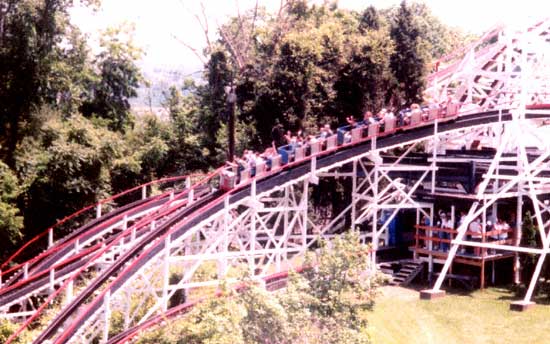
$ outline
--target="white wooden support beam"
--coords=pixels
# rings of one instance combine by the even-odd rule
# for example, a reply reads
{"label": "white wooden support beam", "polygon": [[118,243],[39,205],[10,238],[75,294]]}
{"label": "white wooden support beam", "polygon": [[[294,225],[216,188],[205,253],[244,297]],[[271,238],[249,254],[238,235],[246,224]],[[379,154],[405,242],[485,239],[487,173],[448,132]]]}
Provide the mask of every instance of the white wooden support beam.
{"label": "white wooden support beam", "polygon": [[378,166],[381,164],[376,162],[373,168],[374,180],[372,186],[372,191],[374,200],[373,205],[375,210],[373,211],[372,220],[372,263],[371,261],[372,266],[376,266],[376,260],[377,252],[379,244],[378,241],[379,239],[377,233],[377,226],[378,218],[377,214],[378,212],[377,207],[379,203],[378,187],[379,181],[379,175]]}
{"label": "white wooden support beam", "polygon": [[[523,198],[521,194],[517,198],[516,216],[515,239],[515,243],[514,241],[515,246],[519,246],[521,242],[522,234],[522,208]],[[521,276],[520,272],[521,268],[521,263],[519,254],[516,252],[514,259],[514,283],[518,286],[521,282]]]}
{"label": "white wooden support beam", "polygon": [[186,187],[188,191],[188,205],[192,204],[194,201],[194,190],[192,187],[191,179],[192,178],[188,177],[186,179]]}
{"label": "white wooden support beam", "polygon": [[309,182],[315,185],[318,185],[319,181],[319,177],[316,174],[316,165],[317,159],[316,157],[312,157],[311,160],[311,168],[310,173]]}
{"label": "white wooden support beam", "polygon": [[309,190],[309,182],[306,178],[303,183],[302,203],[303,209],[302,217],[303,216],[301,229],[302,239],[302,248],[304,252],[304,254],[307,249],[307,234],[308,212]]}
{"label": "white wooden support beam", "polygon": [[104,310],[103,315],[103,323],[102,340],[104,343],[108,341],[109,337],[110,320],[111,316],[111,310],[110,306],[111,292],[110,290],[107,290],[103,300],[103,306]]}
{"label": "white wooden support beam", "polygon": [[254,259],[256,248],[256,234],[257,236],[256,227],[256,212],[254,204],[257,202],[256,196],[256,180],[255,177],[252,181],[250,189],[251,193],[250,197],[252,201],[252,206],[248,209],[250,209],[250,240],[249,245],[250,256],[248,260],[251,277],[255,275],[256,266],[255,261],[255,257]]}
{"label": "white wooden support beam", "polygon": [[51,269],[49,272],[49,286],[48,288],[50,293],[52,293],[55,289],[55,269]]}
{"label": "white wooden support beam", "polygon": [[525,296],[523,301],[526,302],[530,302],[534,289],[539,278],[542,267],[543,264],[547,254],[547,249],[546,252],[542,253],[539,257],[534,271]]}
{"label": "white wooden support beam", "polygon": [[355,230],[356,210],[357,196],[356,198],[357,190],[357,160],[353,160],[353,167],[352,188],[352,193],[351,216],[352,230]]}
{"label": "white wooden support beam", "polygon": [[163,284],[162,295],[161,308],[163,312],[166,312],[168,308],[168,300],[169,302],[168,293],[169,286],[170,270],[170,256],[171,240],[171,236],[169,233],[165,239],[165,243],[163,265]]}
{"label": "white wooden support beam", "polygon": [[70,303],[73,298],[74,292],[74,283],[72,279],[70,279],[67,286],[66,293],[66,302],[67,304]]}
{"label": "white wooden support beam", "polygon": [[147,186],[143,185],[145,186],[142,186],[141,190],[142,192],[142,200],[147,198]]}
{"label": "white wooden support beam", "polygon": [[434,123],[434,131],[433,142],[432,163],[431,184],[431,193],[433,194],[435,193],[436,179],[437,156],[438,144],[438,119],[436,119]]}
{"label": "white wooden support beam", "polygon": [[228,269],[228,256],[230,240],[229,241],[230,228],[229,223],[230,225],[230,195],[227,195],[224,200],[223,226],[223,233],[224,239],[221,259],[218,260],[218,279],[222,280],[226,276]]}
{"label": "white wooden support beam", "polygon": [[50,227],[48,230],[48,248],[50,248],[52,247],[54,242],[53,235],[53,227]]}
{"label": "white wooden support beam", "polygon": [[102,206],[100,202],[98,205],[97,203],[96,210],[96,218],[100,218],[102,215]]}

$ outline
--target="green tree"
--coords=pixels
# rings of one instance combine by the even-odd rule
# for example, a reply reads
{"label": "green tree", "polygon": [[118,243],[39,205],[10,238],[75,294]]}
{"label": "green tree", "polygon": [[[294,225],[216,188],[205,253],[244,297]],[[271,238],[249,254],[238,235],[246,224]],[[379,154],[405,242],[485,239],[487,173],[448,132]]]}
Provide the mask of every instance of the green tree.
{"label": "green tree", "polygon": [[[70,26],[68,12],[69,7],[74,3],[70,0],[3,0],[0,5],[0,82],[0,159],[7,163],[12,169],[15,165],[14,155],[17,145],[22,139],[21,127],[29,118],[33,109],[45,104],[56,105],[58,90],[54,88],[60,85],[53,72],[66,51],[74,50],[70,44],[61,44]],[[86,4],[98,2],[94,0],[81,2]],[[81,65],[75,65],[74,70],[79,69]]]}
{"label": "green tree", "polygon": [[95,116],[108,120],[108,125],[111,130],[123,132],[129,127],[133,125],[133,119],[131,115],[129,99],[137,96],[137,89],[142,78],[141,74],[136,64],[141,54],[140,50],[133,46],[131,40],[123,38],[130,33],[119,28],[106,31],[99,44],[103,50],[97,57],[94,64],[99,68],[99,74],[96,79],[89,80],[87,100],[82,103],[81,110],[82,114],[88,117]]}
{"label": "green tree", "polygon": [[418,26],[411,8],[407,3],[403,0],[400,5],[395,16],[392,21],[390,34],[395,46],[395,50],[391,57],[391,61],[390,65],[396,81],[396,94],[397,106],[401,106],[403,102],[407,104],[422,101],[422,92],[424,87],[426,70],[426,49],[421,38],[421,32]]}
{"label": "green tree", "polygon": [[230,85],[232,78],[231,68],[226,55],[223,51],[215,51],[210,56],[207,66],[205,78],[208,80],[208,84],[201,87],[197,90],[201,101],[201,114],[198,126],[199,131],[203,133],[201,136],[202,146],[206,149],[208,153],[207,157],[210,164],[219,164],[226,156],[221,157],[217,155],[217,151],[221,148],[217,143],[216,136],[221,126],[221,122],[227,122],[226,99],[225,87]]}
{"label": "green tree", "polygon": [[23,218],[19,209],[16,204],[17,198],[20,193],[20,186],[16,176],[7,165],[0,161],[0,239],[4,244],[4,254],[9,249],[14,247],[22,238],[21,230],[23,226]]}
{"label": "green tree", "polygon": [[190,312],[186,318],[171,325],[156,330],[142,336],[138,341],[139,344],[185,344],[233,344],[246,343],[241,328],[241,322],[245,315],[245,310],[230,294],[226,297],[216,298],[204,302],[198,305]]}
{"label": "green tree", "polygon": [[168,162],[164,174],[182,174],[190,171],[203,170],[208,166],[203,153],[206,149],[202,144],[202,135],[208,135],[209,132],[205,133],[201,131],[201,126],[200,116],[201,114],[200,101],[196,95],[197,86],[191,81],[187,81],[182,89],[185,95],[173,86],[168,93],[165,106],[168,110],[171,130],[171,134],[168,143],[169,148],[168,157]]}
{"label": "green tree", "polygon": [[64,120],[57,110],[44,107],[34,116],[40,118],[38,128],[34,136],[26,136],[16,151],[17,168],[24,190],[21,196],[25,214],[33,214],[25,217],[26,235],[32,235],[34,231],[41,230],[52,224],[58,219],[97,201],[110,193],[109,172],[115,158],[121,157],[124,151],[124,145],[120,136],[77,114]]}
{"label": "green tree", "polygon": [[289,324],[286,311],[281,305],[277,298],[273,298],[266,290],[250,284],[239,296],[239,301],[244,307],[246,314],[242,319],[240,325],[244,334],[244,338],[247,343],[283,343],[288,341],[288,326]]}
{"label": "green tree", "polygon": [[365,311],[373,310],[377,281],[374,275],[368,270],[369,258],[369,247],[360,244],[358,234],[353,232],[349,232],[335,239],[329,243],[323,242],[319,252],[315,257],[316,268],[306,272],[304,276],[308,279],[311,289],[311,293],[317,301],[312,307],[313,311],[323,317],[338,319],[354,330],[360,330],[366,326],[366,320]]}

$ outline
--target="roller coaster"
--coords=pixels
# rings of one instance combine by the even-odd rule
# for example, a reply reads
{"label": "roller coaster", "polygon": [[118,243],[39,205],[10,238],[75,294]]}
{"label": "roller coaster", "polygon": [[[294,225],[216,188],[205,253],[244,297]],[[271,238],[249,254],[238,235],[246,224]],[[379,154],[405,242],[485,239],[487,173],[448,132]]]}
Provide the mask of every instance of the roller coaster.
{"label": "roller coaster", "polygon": [[[510,252],[517,273],[520,253],[536,254],[539,258],[522,305],[532,305],[531,297],[546,255],[550,250],[549,226],[550,210],[550,147],[546,138],[550,116],[550,82],[550,21],[542,21],[524,30],[510,30],[502,26],[491,30],[477,42],[444,58],[441,69],[429,76],[427,92],[434,100],[453,99],[445,107],[426,111],[426,117],[412,116],[407,125],[390,118],[380,126],[342,127],[339,134],[291,151],[282,146],[266,167],[257,168],[253,176],[248,170],[229,173],[225,166],[207,174],[163,179],[134,188],[75,213],[33,239],[0,266],[0,316],[22,324],[8,343],[36,325],[38,319],[46,323],[35,335],[34,343],[118,343],[127,341],[141,328],[188,309],[189,305],[177,301],[194,289],[217,286],[222,279],[230,283],[237,282],[230,272],[245,268],[255,279],[271,281],[299,264],[304,254],[321,238],[329,238],[349,227],[360,229],[361,239],[372,244],[371,266],[375,268],[377,252],[390,244],[388,225],[400,212],[409,209],[416,211],[417,225],[422,214],[433,223],[436,201],[442,197],[469,199],[469,211],[450,242],[450,250],[443,255],[433,249],[428,233],[421,238],[428,243],[426,250],[415,250],[415,258],[427,263],[430,273],[439,272],[433,288],[421,293],[426,298],[442,295],[441,287],[454,261],[461,260],[459,248],[470,247]],[[543,245],[539,248],[520,246],[520,220],[516,225],[511,240],[478,242],[468,239],[467,224],[491,209],[495,214],[502,202],[513,198],[519,220],[527,207],[533,211]],[[321,221],[311,205],[311,190],[324,178],[338,178],[351,183],[350,204]],[[209,264],[215,265],[216,276],[197,278],[197,271]],[[41,246],[45,250],[27,260],[19,258],[36,251]],[[476,166],[475,172],[464,167]],[[120,324],[115,332],[113,322]]]}

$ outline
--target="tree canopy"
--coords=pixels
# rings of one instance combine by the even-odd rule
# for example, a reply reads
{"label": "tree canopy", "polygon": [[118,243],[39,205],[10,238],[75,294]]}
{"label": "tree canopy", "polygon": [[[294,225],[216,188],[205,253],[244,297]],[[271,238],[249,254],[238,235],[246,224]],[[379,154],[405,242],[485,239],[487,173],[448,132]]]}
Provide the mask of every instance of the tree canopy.
{"label": "tree canopy", "polygon": [[[126,28],[111,29],[103,34],[99,51],[95,53],[88,47],[85,36],[69,21],[69,10],[73,0],[5,0],[0,3],[0,149],[1,172],[0,187],[0,236],[10,243],[5,255],[17,245],[70,213],[103,197],[155,178],[218,167],[226,158],[228,105],[226,88],[234,86],[236,93],[236,139],[237,155],[245,149],[263,149],[271,144],[273,126],[280,122],[286,129],[316,132],[321,124],[341,125],[347,116],[361,116],[365,110],[376,111],[383,107],[397,107],[421,99],[423,80],[431,61],[453,48],[463,35],[439,22],[425,5],[403,2],[399,7],[380,9],[370,6],[361,11],[342,10],[334,3],[311,5],[305,0],[285,0],[280,11],[271,14],[260,6],[230,18],[219,27],[219,38],[206,46],[203,80],[184,80],[165,91],[166,118],[160,118],[152,114],[135,116],[129,103],[144,80],[137,64],[142,52],[131,42],[131,31]],[[338,207],[348,185],[327,186],[340,192],[332,195],[333,204]],[[78,1],[90,6],[98,6],[99,0]]]}

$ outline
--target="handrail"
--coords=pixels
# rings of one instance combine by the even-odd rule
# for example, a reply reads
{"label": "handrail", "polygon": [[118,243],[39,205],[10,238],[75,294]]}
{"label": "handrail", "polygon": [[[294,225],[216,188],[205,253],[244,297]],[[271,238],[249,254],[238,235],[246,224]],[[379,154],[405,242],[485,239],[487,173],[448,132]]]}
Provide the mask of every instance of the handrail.
{"label": "handrail", "polygon": [[121,197],[133,192],[152,185],[182,180],[192,176],[182,176],[162,178],[157,180],[148,182],[124,191],[95,203],[87,206],[59,220],[54,224],[28,241],[0,265],[0,270],[5,268],[9,264],[25,250],[29,246],[36,241],[47,235],[49,232],[89,210],[101,205],[111,202]]}
{"label": "handrail", "polygon": [[[42,305],[39,306],[31,317],[30,317],[7,339],[6,344],[10,343],[22,333],[42,312],[60,293],[82,273],[94,262],[98,259],[112,246],[118,244],[120,240],[131,234],[132,230],[139,225],[148,223],[149,217],[146,218],[139,221],[119,234],[110,244],[101,249],[79,269],[75,272],[57,289],[51,294],[47,298]],[[223,168],[219,168],[213,171],[200,181],[189,188],[194,189],[204,184],[220,174]],[[158,213],[157,216],[163,216],[165,213],[173,211],[177,209],[178,205],[168,208],[164,213]]]}
{"label": "handrail", "polygon": [[[51,247],[45,250],[38,255],[28,260],[18,264],[4,271],[0,271],[0,277],[8,274],[23,267],[27,264],[31,264],[45,257],[55,253],[68,246],[73,243],[81,237],[80,235],[63,242],[64,243],[59,244]],[[125,215],[122,214],[114,218],[110,219],[105,222],[101,222],[101,223],[97,225],[108,225],[115,222]],[[150,198],[150,201],[155,201],[166,196],[171,192],[167,192]],[[139,208],[147,206],[149,204],[144,204],[137,207]],[[134,210],[136,209],[132,208]]]}
{"label": "handrail", "polygon": [[[2,270],[33,243],[42,238],[52,230],[96,207],[113,201],[121,197],[155,184],[161,184],[180,181],[205,175],[201,173],[195,173],[185,176],[168,177],[145,183],[102,200],[92,205],[90,205],[66,217],[36,236],[20,248],[7,259],[0,267],[0,278],[9,274],[16,270],[20,269],[27,264],[31,264],[50,254],[52,254],[65,247],[79,238],[81,235],[64,242],[60,245],[53,245],[36,256],[21,263],[15,265],[6,270]],[[150,201],[155,201],[170,194],[171,190],[149,198]],[[97,225],[105,224],[104,222],[102,223],[98,223]],[[124,207],[124,205],[117,208],[120,208]]]}
{"label": "handrail", "polygon": [[[141,332],[157,325],[164,320],[173,318],[181,314],[185,314],[197,305],[206,301],[213,297],[201,297],[201,298],[178,305],[166,311],[164,314],[153,317],[136,326],[113,338],[108,341],[107,344],[119,344],[128,342]],[[291,271],[298,273],[301,273],[312,268],[309,266],[301,266],[295,269],[282,271],[265,276],[261,278],[265,284],[270,283],[271,281],[288,278]],[[245,282],[238,282],[233,288],[234,291],[239,293],[249,285]],[[225,295],[221,290],[216,290],[213,296],[215,298],[219,298]]]}
{"label": "handrail", "polygon": [[[511,233],[515,232],[515,229],[511,228],[509,229],[493,229],[489,231],[481,232],[476,232],[467,230],[465,233],[469,235],[477,236],[482,237],[487,237],[494,236],[500,234],[507,233]],[[443,232],[453,234],[458,234],[458,231],[455,229],[420,225],[415,225],[414,228],[421,229],[431,231]]]}
{"label": "handrail", "polygon": [[[314,155],[307,156],[302,160],[293,162],[270,171],[260,176],[256,176],[247,181],[247,183],[241,184],[236,188],[223,194],[212,202],[200,209],[201,213],[207,211],[211,208],[220,204],[220,200],[225,196],[229,194],[240,190],[257,178],[262,177],[272,176],[283,169],[287,169],[299,164],[302,164],[314,157],[328,154],[336,150],[349,147],[370,140],[373,136],[367,136],[358,141],[347,144],[336,146],[331,149],[325,150]],[[21,333],[24,329],[44,308],[48,302],[50,302],[53,297],[56,297],[62,289],[66,287],[69,281],[66,281],[63,286],[48,298],[47,302],[41,306],[37,312],[17,331],[17,335]],[[165,236],[172,234],[180,226],[187,224],[190,220],[190,218],[186,218],[172,227],[169,231],[158,238],[162,239],[167,237]],[[140,256],[141,257],[146,254],[152,252],[150,251],[163,241],[159,240],[156,245],[153,245],[144,251]],[[221,167],[212,174],[212,178],[221,175],[221,171],[225,168]],[[406,128],[422,127],[425,123],[421,122],[417,124],[407,126]],[[124,269],[123,273],[134,266],[139,259],[138,257],[131,265]],[[83,310],[82,315],[88,311],[94,302],[94,301]],[[113,282],[121,283],[119,280],[121,276],[120,274]],[[96,299],[104,295],[107,289],[105,289]],[[72,281],[78,273],[76,273],[71,278]],[[379,136],[384,136],[389,133],[382,133],[385,135],[376,135]],[[405,127],[400,127],[396,129],[402,129]],[[72,327],[71,331],[75,329]]]}
{"label": "handrail", "polygon": [[[60,250],[76,241],[80,237],[75,237],[70,240],[63,243],[57,246],[49,252],[45,251],[40,255],[24,263],[18,265],[1,273],[3,274],[7,274],[27,264],[32,263],[48,253],[52,254]],[[61,265],[66,263],[71,260],[71,256],[61,263],[54,266],[51,266],[44,270],[38,271],[35,275],[43,275],[43,273],[55,270],[55,266]],[[154,201],[165,196],[171,192],[167,192],[153,197],[151,200]],[[19,286],[26,283],[33,278],[27,277],[25,280],[17,282],[15,285]],[[182,198],[188,194],[184,192],[173,199],[176,200]],[[107,224],[108,224],[117,220],[116,218],[108,220]],[[2,292],[12,289],[7,287],[0,290]],[[157,210],[159,213],[162,209],[162,207]],[[141,222],[137,222],[135,225],[139,224]],[[141,205],[140,207],[147,206],[145,205]],[[198,181],[198,185],[202,184]],[[123,217],[122,213],[119,217]],[[130,227],[131,230],[134,227]],[[97,248],[97,245],[93,246]]]}
{"label": "handrail", "polygon": [[[138,258],[128,266],[105,288],[99,294],[95,295],[94,299],[81,310],[73,321],[56,340],[56,342],[64,342],[70,334],[74,331],[78,323],[82,321],[87,314],[94,311],[94,307],[98,307],[98,302],[103,299],[112,286],[120,285],[123,276],[133,270],[140,259]],[[151,246],[141,253],[139,257],[145,257],[149,255],[156,249],[158,245],[163,245],[165,239],[174,232],[183,226],[191,222],[194,217],[190,216],[175,224],[172,228],[157,239],[156,244]],[[239,191],[252,182],[257,176],[247,180],[245,184],[241,183],[235,188],[223,194],[208,204],[201,208],[201,214],[219,205],[226,195]],[[286,169],[295,165],[301,165],[314,156],[309,156],[302,160],[285,165],[261,177],[271,176],[283,169]],[[372,137],[367,137],[359,141],[338,146],[331,150],[321,152],[317,155],[324,155],[336,150],[353,146],[359,143],[368,141]],[[414,125],[409,125],[408,128],[422,127],[425,124],[421,122]],[[26,322],[24,326],[28,326]]]}

